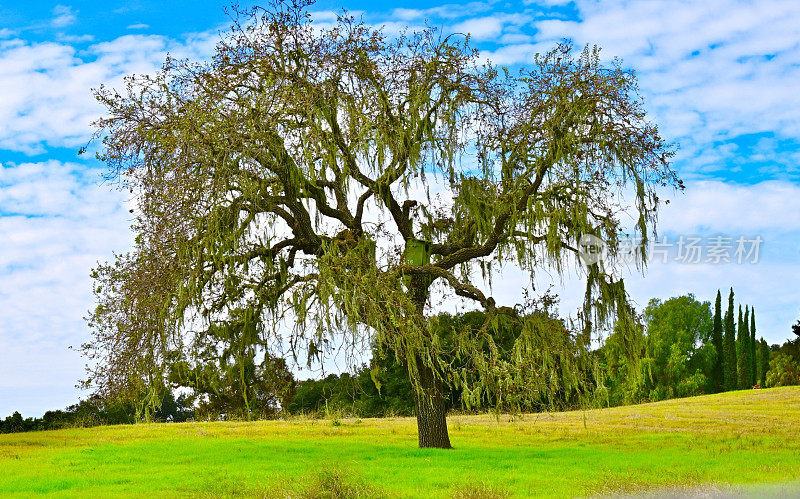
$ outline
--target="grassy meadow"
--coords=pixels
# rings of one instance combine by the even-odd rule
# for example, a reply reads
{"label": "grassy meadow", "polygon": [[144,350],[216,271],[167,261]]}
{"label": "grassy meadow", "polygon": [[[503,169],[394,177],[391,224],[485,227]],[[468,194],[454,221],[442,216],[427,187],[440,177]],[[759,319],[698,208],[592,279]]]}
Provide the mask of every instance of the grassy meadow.
{"label": "grassy meadow", "polygon": [[66,496],[160,496],[359,497],[499,497],[514,496],[577,497],[613,494],[639,494],[655,490],[762,490],[739,484],[775,484],[777,494],[800,489],[800,387],[734,392],[611,409],[511,416],[453,416],[448,419],[454,450],[417,449],[414,418],[226,422],[171,424],[147,424],[0,435],[0,496],[51,494]]}

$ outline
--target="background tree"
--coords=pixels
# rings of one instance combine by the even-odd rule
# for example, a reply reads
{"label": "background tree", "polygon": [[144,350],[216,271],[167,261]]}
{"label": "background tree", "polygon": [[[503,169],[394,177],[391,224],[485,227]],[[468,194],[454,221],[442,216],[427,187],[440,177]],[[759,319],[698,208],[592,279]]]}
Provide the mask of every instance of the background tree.
{"label": "background tree", "polygon": [[769,387],[800,385],[800,366],[792,356],[781,352],[777,352],[770,360],[770,368],[766,376],[766,385]]}
{"label": "background tree", "polygon": [[[667,164],[672,152],[644,113],[633,73],[615,63],[602,64],[597,49],[576,53],[566,44],[535,58],[531,68],[516,74],[481,63],[467,40],[428,29],[391,39],[346,15],[330,28],[313,27],[305,4],[279,4],[271,10],[255,9],[236,21],[207,64],[168,60],[157,75],[130,77],[123,92],[100,88],[96,96],[108,112],[97,124],[109,173],[133,192],[137,207],[137,243],[129,272],[115,273],[115,265],[97,269],[98,288],[109,300],[91,316],[96,338],[85,348],[105,375],[92,377],[104,387],[121,387],[133,379],[145,390],[162,386],[173,359],[192,359],[198,366],[209,338],[227,348],[237,341],[232,323],[245,313],[259,349],[313,362],[335,348],[354,352],[371,345],[398,353],[413,385],[420,447],[450,447],[445,416],[445,384],[461,389],[466,400],[513,404],[534,394],[543,399],[586,390],[581,376],[593,328],[628,310],[623,282],[614,278],[613,261],[623,229],[620,215],[630,203],[623,196],[632,191],[633,232],[647,240],[655,222],[658,186],[683,186]],[[494,267],[511,261],[530,276],[545,270],[560,275],[577,265],[580,239],[587,234],[607,242],[609,259],[580,267],[586,278],[586,298],[580,319],[568,333],[552,335],[552,323],[515,307],[501,306],[484,289]],[[466,331],[453,338],[466,369],[447,365],[435,327],[434,299],[458,299],[484,310],[487,317],[478,332]],[[520,324],[511,356],[501,358],[494,340],[500,315]],[[114,326],[140,320],[147,308],[119,311],[113,307],[149,293],[154,322],[133,329]],[[155,289],[143,279],[142,254],[158,262],[163,288]],[[109,348],[116,343],[133,345],[121,356]],[[129,377],[121,364],[143,366]],[[636,260],[644,261],[645,245]]]}
{"label": "background tree", "polygon": [[788,355],[796,359],[800,359],[800,320],[798,323],[792,326],[792,331],[797,337],[788,340],[781,345],[778,349],[781,353]]}
{"label": "background tree", "polygon": [[[0,434],[27,431],[38,431],[102,425],[131,424],[136,421],[136,409],[133,404],[122,402],[110,402],[96,395],[72,405],[63,410],[52,410],[45,412],[41,418],[24,418],[17,412],[4,420],[0,419]],[[156,421],[168,422],[179,422],[186,421],[194,416],[194,412],[189,402],[184,396],[174,397],[172,393],[167,393],[162,401],[158,410],[152,414],[152,419]]]}
{"label": "background tree", "polygon": [[750,378],[750,374],[749,370],[750,366],[749,355],[750,349],[749,347],[750,337],[748,329],[749,315],[749,309],[747,306],[743,316],[741,306],[739,306],[739,314],[737,332],[737,342],[736,346],[737,356],[737,363],[738,385],[738,389],[746,389],[752,387],[749,384]]}
{"label": "background tree", "polygon": [[775,345],[772,346],[770,356],[769,370],[766,377],[767,387],[800,384],[800,354],[800,321],[792,326],[792,332],[798,337],[786,341],[781,346]]}
{"label": "background tree", "polygon": [[750,387],[755,386],[758,382],[759,378],[758,373],[757,358],[757,353],[758,347],[756,337],[755,314],[754,308],[750,307],[750,322],[749,331],[750,337],[748,345],[749,349],[748,358],[750,362]]}
{"label": "background tree", "polygon": [[256,360],[255,348],[249,345],[244,349],[238,350],[243,343],[241,336],[235,336],[239,341],[233,341],[233,349],[227,348],[221,352],[208,347],[195,353],[199,358],[193,362],[184,360],[173,363],[168,378],[174,387],[184,387],[192,390],[189,402],[196,407],[195,419],[217,420],[222,417],[226,419],[270,419],[276,416],[280,408],[289,406],[294,396],[295,383],[292,373],[288,370],[285,360],[265,353],[260,361]]}
{"label": "background tree", "polygon": [[721,294],[719,289],[716,296],[713,323],[712,341],[715,351],[714,363],[711,376],[713,381],[714,391],[717,392],[723,391],[724,387],[724,370],[723,329],[721,307]]}
{"label": "background tree", "polygon": [[609,406],[636,403],[648,398],[649,392],[647,384],[651,379],[650,375],[652,360],[647,353],[647,346],[642,317],[637,314],[630,313],[622,320],[616,322],[611,334],[606,338],[602,346],[595,353],[599,359],[600,367],[604,373],[604,378],[596,394],[600,402]]}
{"label": "background tree", "polygon": [[728,300],[728,306],[725,317],[725,332],[723,349],[724,359],[724,383],[726,391],[735,390],[738,385],[736,346],[734,318],[734,293],[731,287]]}
{"label": "background tree", "polygon": [[[298,383],[295,397],[287,407],[292,413],[307,413],[330,416],[335,415],[351,415],[361,417],[377,417],[395,415],[412,415],[414,410],[413,388],[407,373],[394,352],[374,350],[370,364],[362,366],[353,376],[348,373],[340,375],[331,374],[320,380],[305,380]],[[478,333],[485,322],[485,313],[477,310],[455,315],[438,314],[433,332],[442,339],[444,361],[460,370],[467,369],[463,364],[465,359],[460,355],[454,338],[466,332]],[[527,399],[518,399],[514,406],[501,408],[533,412],[554,407],[574,407],[577,402],[573,393],[556,393],[557,399],[538,398],[533,394],[529,394]],[[519,325],[505,317],[501,317],[493,339],[500,357],[505,359],[513,353],[514,344],[519,334]],[[447,407],[465,410],[484,410],[499,407],[495,400],[468,400],[458,388],[445,386],[445,396]],[[553,335],[562,336],[568,333],[564,321],[556,317],[551,310],[539,309],[532,313],[543,315],[542,320],[551,323]],[[541,397],[548,397],[548,393],[541,393]],[[506,396],[504,400],[509,401],[512,397]],[[587,378],[593,373],[586,373]]]}
{"label": "background tree", "polygon": [[762,337],[757,345],[758,351],[758,382],[762,387],[766,387],[766,374],[769,370],[770,354],[770,350],[766,341]]}
{"label": "background tree", "polygon": [[711,388],[709,376],[713,366],[714,354],[709,340],[712,334],[713,324],[709,302],[699,302],[692,294],[663,301],[652,299],[644,311],[647,339],[647,352],[652,359],[649,375],[650,400],[661,400],[675,397],[696,395],[709,392]]}

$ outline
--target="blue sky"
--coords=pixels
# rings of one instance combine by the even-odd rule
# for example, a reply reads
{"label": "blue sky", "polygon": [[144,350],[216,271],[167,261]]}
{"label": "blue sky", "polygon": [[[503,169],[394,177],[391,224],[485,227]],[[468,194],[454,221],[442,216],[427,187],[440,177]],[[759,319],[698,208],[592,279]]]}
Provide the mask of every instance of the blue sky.
{"label": "blue sky", "polygon": [[[682,236],[763,238],[758,263],[681,263],[671,254],[668,263],[653,262],[645,275],[628,275],[628,287],[640,308],[652,297],[664,298],[690,292],[710,301],[718,288],[735,287],[739,301],[756,306],[759,334],[775,343],[790,336],[789,325],[800,316],[800,33],[800,2],[712,0],[704,2],[609,0],[528,0],[521,2],[422,3],[320,2],[312,7],[316,21],[326,23],[342,5],[390,34],[406,26],[435,25],[447,31],[470,32],[483,57],[503,65],[522,65],[560,39],[601,45],[605,57],[617,56],[637,72],[649,112],[665,136],[681,144],[675,165],[687,185],[686,193],[673,196],[660,217],[660,233],[676,244]],[[207,58],[226,23],[225,2],[162,1],[89,1],[0,4],[0,315],[0,417],[16,409],[30,416],[74,402],[80,394],[73,386],[82,375],[82,358],[68,346],[77,346],[89,337],[82,318],[92,305],[90,267],[127,248],[131,240],[125,196],[100,182],[101,164],[75,154],[90,136],[89,122],[101,113],[89,91],[100,84],[119,85],[123,74],[153,71],[168,52],[178,57]],[[510,269],[493,291],[498,298],[517,299],[523,279]],[[568,314],[581,296],[577,281],[556,282]]]}

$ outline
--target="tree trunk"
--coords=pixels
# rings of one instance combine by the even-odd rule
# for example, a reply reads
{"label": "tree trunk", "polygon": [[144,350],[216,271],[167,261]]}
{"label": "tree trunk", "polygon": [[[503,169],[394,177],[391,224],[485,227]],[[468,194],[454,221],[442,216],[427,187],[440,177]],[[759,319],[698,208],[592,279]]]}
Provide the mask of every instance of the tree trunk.
{"label": "tree trunk", "polygon": [[430,367],[426,366],[419,360],[415,359],[417,370],[411,375],[416,377],[422,393],[418,390],[414,390],[415,408],[418,427],[419,448],[451,448],[446,419],[446,404],[440,380],[435,375]]}
{"label": "tree trunk", "polygon": [[[415,354],[407,352],[406,360],[414,388],[415,409],[418,427],[419,448],[451,448],[446,419],[446,405],[441,382],[436,376],[432,368],[428,366]],[[407,280],[408,292],[417,309],[420,322],[424,326],[426,320],[424,316],[424,310],[428,297],[428,290],[432,280],[427,276],[416,275]],[[406,243],[405,260],[412,265],[427,265],[430,260],[430,244],[423,241],[408,239]]]}

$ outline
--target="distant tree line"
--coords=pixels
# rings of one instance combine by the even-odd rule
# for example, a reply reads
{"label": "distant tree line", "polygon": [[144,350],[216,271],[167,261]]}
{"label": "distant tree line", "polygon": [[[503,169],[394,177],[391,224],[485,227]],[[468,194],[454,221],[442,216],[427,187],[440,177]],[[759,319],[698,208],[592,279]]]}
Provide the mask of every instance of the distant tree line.
{"label": "distant tree line", "polygon": [[770,370],[767,372],[766,381],[767,386],[779,386],[800,385],[800,319],[792,327],[792,331],[796,337],[792,340],[786,341],[782,346],[774,345],[771,348],[770,361],[769,360]]}
{"label": "distant tree line", "polygon": [[[770,347],[764,339],[757,336],[755,308],[748,306],[736,308],[731,288],[726,313],[722,312],[722,297],[719,291],[712,311],[711,303],[698,301],[692,294],[665,300],[651,300],[641,315],[631,314],[634,320],[618,323],[603,345],[592,353],[592,359],[583,363],[583,376],[595,386],[591,397],[565,397],[555,402],[562,407],[573,407],[584,401],[604,405],[619,405],[714,393],[731,390],[800,384],[800,321],[792,328],[798,339]],[[372,361],[353,374],[329,375],[323,379],[298,381],[295,396],[287,408],[291,412],[325,416],[347,414],[369,417],[413,414],[413,396],[403,368],[390,356],[375,351]],[[448,318],[448,328],[467,330],[484,320],[480,312],[471,312]],[[487,410],[490,404],[465,405],[461,392],[450,390],[447,394],[448,410]],[[514,410],[537,411],[545,407],[544,401],[528,401],[514,406]],[[516,332],[509,330],[499,336],[498,347],[502,350],[512,344]]]}
{"label": "distant tree line", "polygon": [[[4,419],[0,419],[0,434],[82,427],[89,427],[106,425],[131,424],[137,422],[136,411],[133,404],[127,403],[106,401],[96,395],[68,407],[63,410],[54,410],[48,411],[40,418],[24,417],[17,411]],[[195,410],[188,402],[186,397],[182,396],[175,397],[173,393],[167,393],[160,404],[160,408],[153,416],[153,421],[170,422],[184,422],[194,418]]]}
{"label": "distant tree line", "polygon": [[[580,384],[563,378],[555,383],[577,388],[553,393],[543,389],[541,397],[522,396],[501,386],[478,394],[450,388],[445,395],[448,410],[486,411],[492,406],[511,411],[533,412],[553,408],[568,408],[583,405],[620,405],[757,387],[800,385],[800,320],[792,328],[795,338],[770,347],[763,338],[757,338],[756,313],[752,306],[736,306],[731,288],[724,314],[719,290],[712,310],[711,302],[701,302],[692,295],[650,301],[641,314],[630,313],[630,320],[617,322],[601,347],[585,355],[575,346],[570,363],[580,365],[579,371],[563,371],[561,376],[581,376]],[[149,421],[179,422],[188,420],[267,419],[299,414],[327,417],[355,416],[362,417],[406,416],[414,414],[414,392],[405,369],[391,350],[374,346],[371,361],[352,373],[331,374],[321,379],[295,380],[283,360],[267,356],[259,363],[243,360],[251,357],[222,352],[216,361],[199,367],[177,362],[169,378],[174,385],[163,393],[158,410],[146,416]],[[97,395],[63,410],[49,411],[41,418],[23,418],[19,412],[0,420],[0,433],[7,433],[114,424],[131,424],[144,418],[135,403],[109,400]],[[477,334],[485,320],[484,312],[474,311],[456,315],[442,314],[436,317],[436,331],[455,373],[465,376],[478,376],[452,340],[456,334]],[[483,347],[497,349],[501,358],[512,354],[519,324],[501,319],[494,325],[496,331]],[[548,307],[532,312],[550,340],[575,343],[564,321]],[[184,394],[175,397],[177,387]]]}
{"label": "distant tree line", "polygon": [[[718,290],[713,310],[709,302],[699,302],[692,294],[663,301],[655,299],[650,301],[639,321],[630,324],[618,323],[603,345],[597,352],[606,377],[598,392],[611,405],[634,403],[734,390],[799,384],[798,367],[800,339],[789,340],[782,346],[774,345],[770,348],[764,338],[757,338],[756,317],[755,308],[748,306],[735,308],[733,288],[728,295],[727,310],[722,314],[722,296]],[[800,320],[793,330],[800,338]]]}
{"label": "distant tree line", "polygon": [[[250,355],[227,352],[218,353],[213,362],[193,367],[178,360],[168,378],[172,384],[156,412],[146,415],[148,420],[157,421],[268,419],[295,414],[326,415],[357,415],[361,417],[378,417],[394,415],[412,415],[414,411],[414,393],[405,368],[390,349],[373,346],[371,361],[352,374],[329,374],[326,378],[295,381],[282,359],[267,356],[257,364]],[[510,410],[538,411],[545,407],[561,408],[574,406],[591,395],[591,384],[577,379],[585,376],[589,381],[593,359],[587,355],[582,356],[577,340],[569,331],[564,321],[555,315],[550,304],[530,312],[542,335],[554,344],[561,344],[561,352],[570,352],[570,359],[562,359],[556,353],[550,361],[556,366],[562,365],[557,380],[532,380],[531,383],[546,381],[569,389],[553,390],[541,389],[539,397],[531,397],[527,391],[517,391],[513,386],[500,386],[484,391],[467,392],[463,389],[448,389],[445,394],[447,409],[479,411],[494,407]],[[23,419],[17,412],[0,431],[26,431],[106,424],[126,424],[145,419],[140,406],[132,402],[105,402],[101,395],[62,411],[50,411],[42,418]],[[436,317],[434,328],[455,374],[462,376],[479,376],[470,364],[470,357],[459,350],[456,335],[478,335],[486,320],[485,312],[474,311],[456,315],[442,314]],[[496,350],[502,359],[513,355],[515,340],[520,334],[520,323],[499,315],[493,325],[494,330],[481,347]],[[191,390],[176,399],[173,394],[176,387]],[[460,386],[480,386],[482,380],[476,379]],[[581,364],[580,370],[569,370],[566,365]]]}
{"label": "distant tree line", "polygon": [[[331,375],[319,380],[306,380],[297,382],[293,400],[287,406],[288,412],[327,416],[343,414],[370,417],[414,414],[413,389],[404,367],[398,361],[393,351],[374,349],[371,361],[354,374]],[[548,408],[561,408],[572,407],[588,400],[592,394],[595,362],[591,355],[583,355],[563,320],[559,318],[547,308],[532,312],[543,336],[553,343],[566,343],[566,351],[572,351],[570,362],[581,367],[576,372],[564,368],[558,372],[561,379],[549,381],[555,385],[574,388],[558,390],[540,390],[538,396],[518,392],[512,387],[501,386],[479,393],[466,393],[463,389],[447,388],[444,393],[447,410],[484,411],[494,408],[517,411],[536,412]],[[459,315],[441,314],[436,317],[434,330],[441,342],[454,372],[464,376],[478,376],[477,371],[470,366],[466,357],[459,352],[454,336],[461,334],[479,335],[486,318],[482,311],[471,311]],[[502,315],[495,325],[491,342],[484,343],[483,347],[496,349],[501,359],[513,356],[515,339],[520,335],[519,322],[507,321]],[[556,357],[553,362],[557,365],[567,365],[567,361]]]}

